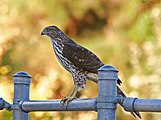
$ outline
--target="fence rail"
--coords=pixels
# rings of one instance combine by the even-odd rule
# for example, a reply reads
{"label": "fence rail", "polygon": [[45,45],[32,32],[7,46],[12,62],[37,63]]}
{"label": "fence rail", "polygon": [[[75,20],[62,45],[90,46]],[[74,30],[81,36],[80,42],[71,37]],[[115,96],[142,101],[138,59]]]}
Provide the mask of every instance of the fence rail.
{"label": "fence rail", "polygon": [[14,81],[14,95],[13,104],[7,103],[4,99],[0,98],[0,110],[3,110],[4,108],[9,111],[13,110],[13,120],[28,120],[29,116],[28,112],[45,111],[94,111],[98,112],[98,120],[116,120],[116,115],[117,103],[122,105],[121,106],[125,109],[123,110],[130,112],[136,111],[143,112],[161,112],[161,100],[157,99],[141,99],[129,97],[123,98],[125,97],[117,96],[117,88],[118,70],[112,66],[108,65],[101,67],[98,71],[98,77],[99,81],[98,86],[98,97],[89,99],[77,99],[70,102],[68,107],[62,106],[60,104],[60,100],[30,100],[29,97],[30,81],[31,77],[28,73],[24,72],[20,72],[16,73],[13,77]]}
{"label": "fence rail", "polygon": [[60,106],[60,99],[58,100],[49,100],[45,101],[41,100],[24,101],[21,106],[21,109],[26,112],[41,111],[95,111],[97,110],[96,105],[96,99],[82,99],[74,100],[70,103],[68,107],[62,106]]}

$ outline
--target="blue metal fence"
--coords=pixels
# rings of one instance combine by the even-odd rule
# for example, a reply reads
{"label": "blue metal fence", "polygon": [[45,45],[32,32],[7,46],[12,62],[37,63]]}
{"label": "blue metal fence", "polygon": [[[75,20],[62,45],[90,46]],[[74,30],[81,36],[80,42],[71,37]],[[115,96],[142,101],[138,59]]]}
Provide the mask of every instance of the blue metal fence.
{"label": "blue metal fence", "polygon": [[131,112],[135,111],[144,112],[161,112],[161,100],[157,99],[142,99],[126,97],[126,98],[118,96],[117,95],[117,88],[118,70],[112,66],[108,65],[101,67],[98,71],[98,77],[99,81],[98,86],[98,97],[90,99],[77,99],[70,102],[68,107],[63,107],[60,105],[60,101],[59,99],[55,100],[30,100],[29,98],[30,80],[31,76],[28,73],[24,72],[20,72],[16,73],[13,77],[14,81],[14,95],[13,104],[10,104],[4,100],[5,99],[0,98],[0,110],[6,109],[10,111],[13,110],[13,120],[28,120],[29,118],[29,112],[40,111],[94,111],[98,112],[98,120],[116,120],[116,115],[117,103],[121,104],[121,105],[126,111]]}

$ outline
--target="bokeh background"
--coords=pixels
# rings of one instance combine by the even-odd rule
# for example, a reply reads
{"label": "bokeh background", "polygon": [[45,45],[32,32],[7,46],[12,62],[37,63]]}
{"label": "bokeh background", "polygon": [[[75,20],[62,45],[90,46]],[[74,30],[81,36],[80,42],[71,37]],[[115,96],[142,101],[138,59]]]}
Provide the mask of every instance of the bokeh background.
{"label": "bokeh background", "polygon": [[[53,51],[51,41],[46,37],[40,36],[40,33],[43,28],[49,25],[56,25],[66,33],[70,37],[78,43],[93,51],[106,64],[112,64],[120,71],[119,76],[123,82],[121,89],[129,96],[144,98],[161,98],[161,18],[161,0],[69,0],[71,1],[63,0],[0,0],[0,96],[11,103],[13,98],[13,83],[12,76],[19,71],[25,71],[32,75],[32,82],[31,86],[30,99],[37,100],[60,99],[69,94],[73,87],[73,82],[70,74],[61,67],[57,60]],[[30,120],[97,120],[97,112],[38,112],[36,113],[30,113]],[[91,98],[97,96],[97,85],[89,81],[85,90],[80,92],[79,95],[82,98]],[[130,113],[125,112],[121,107],[118,107],[117,112],[117,120],[134,120]],[[155,113],[142,113],[143,120],[161,120],[161,114]],[[4,110],[0,112],[0,120],[12,120],[12,113]]]}

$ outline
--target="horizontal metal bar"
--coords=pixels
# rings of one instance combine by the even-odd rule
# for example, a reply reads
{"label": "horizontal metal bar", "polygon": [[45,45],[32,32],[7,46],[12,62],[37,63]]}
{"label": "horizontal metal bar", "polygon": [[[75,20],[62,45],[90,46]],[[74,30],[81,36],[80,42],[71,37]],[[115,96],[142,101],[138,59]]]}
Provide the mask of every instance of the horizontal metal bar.
{"label": "horizontal metal bar", "polygon": [[136,99],[134,103],[134,109],[135,111],[146,112],[161,112],[161,100],[157,99]]}
{"label": "horizontal metal bar", "polygon": [[73,101],[69,103],[68,107],[62,106],[60,104],[60,99],[56,100],[49,100],[43,101],[45,100],[40,100],[24,101],[20,102],[20,106],[22,110],[26,112],[39,111],[96,111],[97,107],[96,109],[96,98],[91,98],[93,99],[79,99],[73,100]]}
{"label": "horizontal metal bar", "polygon": [[3,99],[4,98],[0,98],[0,110],[3,110],[5,107],[5,103]]}
{"label": "horizontal metal bar", "polygon": [[161,100],[159,99],[141,99],[129,97],[123,98],[125,97],[119,97],[121,96],[117,97],[117,100],[120,105],[127,111],[132,112],[136,111],[141,112],[161,112]]}
{"label": "horizontal metal bar", "polygon": [[0,98],[0,110],[3,110],[4,108],[9,111],[13,110],[12,109],[12,108],[11,104],[7,102],[2,98]]}
{"label": "horizontal metal bar", "polygon": [[[93,99],[79,99],[73,100],[73,101],[69,103],[68,107],[62,106],[60,104],[60,99],[56,100],[40,100],[24,101],[20,102],[20,106],[22,110],[26,112],[41,111],[97,111],[96,100],[96,98],[91,98]],[[135,111],[142,112],[161,112],[161,100],[157,99],[142,99],[127,97],[128,98],[118,97],[119,101],[120,99],[121,101],[122,102],[118,101],[125,110],[131,112]]]}

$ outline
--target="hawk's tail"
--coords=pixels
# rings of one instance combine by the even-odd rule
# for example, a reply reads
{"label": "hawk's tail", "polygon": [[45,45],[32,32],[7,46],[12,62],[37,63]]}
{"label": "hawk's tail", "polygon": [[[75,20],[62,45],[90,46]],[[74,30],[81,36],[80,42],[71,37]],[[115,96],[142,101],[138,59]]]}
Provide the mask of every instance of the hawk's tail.
{"label": "hawk's tail", "polygon": [[[123,96],[121,97],[126,97],[126,96],[121,89],[117,86],[117,94]],[[130,113],[136,118],[136,116],[140,118],[141,120],[141,116],[139,112],[135,111]],[[121,104],[120,103],[120,105],[121,105]]]}

